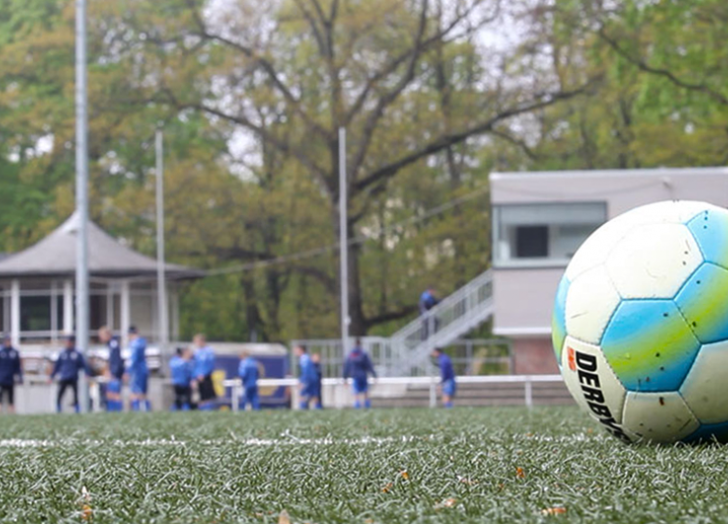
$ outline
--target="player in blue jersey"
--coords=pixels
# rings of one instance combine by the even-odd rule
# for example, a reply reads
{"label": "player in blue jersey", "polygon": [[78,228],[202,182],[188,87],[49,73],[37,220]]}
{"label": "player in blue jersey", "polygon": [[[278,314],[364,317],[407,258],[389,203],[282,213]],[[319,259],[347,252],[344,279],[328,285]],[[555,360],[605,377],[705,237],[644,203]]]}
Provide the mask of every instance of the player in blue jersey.
{"label": "player in blue jersey", "polygon": [[455,375],[451,359],[441,348],[435,348],[431,355],[435,359],[440,370],[441,378],[440,390],[442,397],[443,406],[446,408],[453,408],[453,399],[456,393],[456,386]]}
{"label": "player in blue jersey", "polygon": [[375,379],[377,376],[371,360],[369,356],[361,347],[361,340],[357,338],[354,347],[348,356],[345,363],[344,370],[344,379],[351,378],[355,399],[354,406],[357,410],[362,407],[371,408],[371,403],[368,394],[368,378],[371,374]]}
{"label": "player in blue jersey", "polygon": [[323,409],[322,400],[322,388],[323,372],[321,362],[321,357],[319,353],[315,353],[311,355],[311,360],[313,364],[316,374],[317,378],[315,384],[313,392],[316,399],[316,403],[314,405],[314,409]]}
{"label": "player in blue jersey", "polygon": [[199,410],[214,410],[217,396],[214,387],[212,377],[215,367],[215,357],[214,350],[207,344],[205,335],[201,334],[196,334],[193,340],[195,346],[194,359],[195,367],[194,376],[200,397]]}
{"label": "player in blue jersey", "polygon": [[192,360],[192,354],[190,348],[178,348],[177,353],[169,362],[171,378],[175,394],[175,400],[173,405],[173,409],[179,411],[187,411],[191,409],[192,405],[192,389],[191,385],[193,380],[194,364]]}
{"label": "player in blue jersey", "polygon": [[78,385],[79,373],[83,371],[88,376],[90,375],[83,356],[75,347],[75,336],[71,335],[66,338],[64,350],[59,354],[49,379],[49,384],[58,376],[58,388],[56,404],[56,409],[58,413],[62,413],[62,400],[66,391],[70,388],[73,394],[73,406],[76,413],[80,411],[78,392]]}
{"label": "player in blue jersey", "polygon": [[421,294],[418,304],[419,312],[422,319],[422,340],[426,340],[430,335],[437,331],[437,319],[428,317],[428,312],[440,302],[436,295],[434,288],[430,286]]}
{"label": "player in blue jersey", "polygon": [[318,379],[318,375],[313,362],[305,347],[297,346],[294,350],[296,355],[299,359],[299,392],[300,396],[299,405],[299,409],[307,410],[312,402],[316,406],[319,402],[317,396],[316,387]]}
{"label": "player in blue jersey", "polygon": [[131,351],[129,363],[126,373],[129,381],[131,396],[131,407],[132,411],[151,411],[151,405],[147,398],[148,384],[148,377],[149,373],[146,361],[146,348],[147,344],[145,338],[140,336],[136,327],[132,325],[128,331],[130,349]]}
{"label": "player in blue jersey", "polygon": [[243,411],[249,403],[252,410],[260,410],[259,392],[257,382],[259,378],[259,362],[251,356],[248,352],[243,351],[240,356],[241,359],[238,370],[238,374],[242,381],[243,385],[243,395],[239,403]]}
{"label": "player in blue jersey", "polygon": [[14,399],[15,387],[16,382],[22,384],[22,373],[20,357],[18,351],[12,347],[11,340],[8,335],[4,335],[2,339],[2,347],[0,347],[0,408],[1,410],[5,399],[7,396],[8,408],[8,413],[15,413]]}
{"label": "player in blue jersey", "polygon": [[108,412],[119,412],[123,410],[122,391],[122,383],[124,372],[124,362],[121,353],[121,344],[118,338],[114,336],[108,327],[104,326],[99,329],[98,334],[99,340],[103,343],[107,345],[109,352],[107,369],[105,374],[107,379],[106,388],[106,408]]}

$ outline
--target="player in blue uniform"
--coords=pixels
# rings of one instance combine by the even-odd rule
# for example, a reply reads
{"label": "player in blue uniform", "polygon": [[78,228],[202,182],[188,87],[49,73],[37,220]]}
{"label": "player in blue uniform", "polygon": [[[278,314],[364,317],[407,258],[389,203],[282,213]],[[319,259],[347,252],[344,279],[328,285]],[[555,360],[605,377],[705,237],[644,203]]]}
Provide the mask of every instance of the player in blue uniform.
{"label": "player in blue uniform", "polygon": [[151,405],[147,398],[148,382],[148,377],[149,373],[146,361],[146,339],[140,336],[136,327],[132,325],[128,331],[131,354],[128,367],[126,372],[130,386],[131,396],[131,407],[132,411],[151,411]]}
{"label": "player in blue uniform", "polygon": [[314,409],[323,409],[322,402],[322,387],[323,373],[321,363],[321,358],[319,353],[315,353],[311,355],[311,359],[317,376],[313,392],[316,399],[316,403],[314,405]]}
{"label": "player in blue uniform", "polygon": [[252,410],[260,410],[259,392],[257,382],[259,378],[259,362],[245,351],[240,354],[241,359],[238,370],[238,374],[242,381],[243,385],[243,395],[240,401],[241,410],[245,410],[246,406],[250,404]]}
{"label": "player in blue uniform", "polygon": [[318,404],[318,399],[316,396],[316,386],[318,378],[313,361],[305,348],[301,346],[297,346],[294,350],[299,360],[299,390],[300,394],[299,409],[308,409],[311,403]]}
{"label": "player in blue uniform", "polygon": [[22,383],[22,373],[20,357],[18,351],[12,347],[11,340],[8,335],[4,335],[2,341],[2,347],[0,347],[0,408],[2,408],[6,396],[7,398],[9,414],[15,413],[14,399],[15,383]]}
{"label": "player in blue uniform", "polygon": [[440,391],[441,391],[443,406],[446,408],[453,408],[453,399],[456,393],[456,386],[455,375],[451,359],[441,348],[435,348],[432,353],[432,357],[437,360],[437,364],[440,370],[441,378]]}
{"label": "player in blue uniform", "polygon": [[196,334],[193,340],[195,347],[194,359],[195,367],[194,375],[197,385],[200,398],[199,410],[214,410],[217,395],[214,388],[212,377],[215,367],[215,356],[214,351],[206,342],[206,337],[202,334]]}
{"label": "player in blue uniform", "polygon": [[58,388],[56,404],[56,409],[58,413],[62,413],[62,400],[65,393],[68,388],[72,389],[73,397],[73,406],[76,413],[80,411],[78,396],[78,384],[79,372],[84,371],[88,377],[90,374],[85,362],[83,355],[75,348],[75,336],[67,336],[64,350],[59,355],[54,365],[53,370],[49,379],[50,384],[58,375]]}
{"label": "player in blue uniform", "polygon": [[106,372],[106,408],[108,412],[119,412],[123,410],[122,391],[122,383],[124,372],[124,362],[121,353],[121,345],[118,337],[113,336],[111,331],[108,327],[104,326],[99,329],[98,334],[99,340],[103,343],[107,345],[109,351],[108,364]]}
{"label": "player in blue uniform", "polygon": [[437,318],[432,319],[428,318],[428,312],[439,303],[439,299],[436,296],[435,288],[429,287],[421,294],[418,305],[420,315],[423,319],[422,326],[422,340],[426,340],[430,334],[433,334],[437,329]]}
{"label": "player in blue uniform", "polygon": [[175,394],[175,399],[173,409],[179,411],[187,411],[191,409],[192,388],[191,386],[193,378],[194,366],[192,359],[191,350],[188,348],[178,348],[177,353],[170,361],[170,372]]}
{"label": "player in blue uniform", "polygon": [[355,398],[354,406],[357,410],[362,407],[371,408],[371,403],[368,394],[368,376],[371,374],[375,379],[377,376],[371,360],[369,356],[361,347],[361,341],[357,338],[354,347],[348,356],[344,368],[344,379],[352,378],[353,391]]}

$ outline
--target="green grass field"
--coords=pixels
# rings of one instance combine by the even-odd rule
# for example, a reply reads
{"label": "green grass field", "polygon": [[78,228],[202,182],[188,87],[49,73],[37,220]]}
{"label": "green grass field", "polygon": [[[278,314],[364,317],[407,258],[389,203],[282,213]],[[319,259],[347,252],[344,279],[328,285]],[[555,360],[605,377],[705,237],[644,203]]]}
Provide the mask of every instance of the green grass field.
{"label": "green grass field", "polygon": [[181,522],[188,523],[257,522],[373,523],[378,522],[672,522],[728,522],[728,495],[727,448],[711,445],[696,447],[626,446],[607,436],[575,408],[492,409],[344,411],[307,412],[215,413],[10,417],[0,418],[0,522],[84,522],[84,503],[93,522]]}

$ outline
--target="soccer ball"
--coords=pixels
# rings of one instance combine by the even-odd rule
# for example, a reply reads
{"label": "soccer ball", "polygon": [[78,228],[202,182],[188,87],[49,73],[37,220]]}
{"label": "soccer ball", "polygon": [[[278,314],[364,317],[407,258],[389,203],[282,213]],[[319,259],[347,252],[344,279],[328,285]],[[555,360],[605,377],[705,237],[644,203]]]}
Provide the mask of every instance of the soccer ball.
{"label": "soccer ball", "polygon": [[686,201],[656,203],[634,209],[606,223],[591,235],[573,256],[558,287],[552,325],[553,342],[558,362],[567,387],[577,403],[613,435],[624,441],[683,442],[716,440],[728,443],[728,211],[706,203]]}

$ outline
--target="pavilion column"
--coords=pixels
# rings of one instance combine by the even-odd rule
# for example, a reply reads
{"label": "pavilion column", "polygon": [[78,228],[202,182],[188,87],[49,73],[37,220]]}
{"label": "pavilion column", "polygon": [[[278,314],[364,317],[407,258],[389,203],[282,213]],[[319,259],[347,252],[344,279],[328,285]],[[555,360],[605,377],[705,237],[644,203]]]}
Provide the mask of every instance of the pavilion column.
{"label": "pavilion column", "polygon": [[115,315],[114,308],[114,298],[115,288],[114,283],[108,281],[106,289],[106,326],[113,332],[115,327],[114,324],[114,319]]}
{"label": "pavilion column", "polygon": [[128,343],[128,330],[131,324],[130,309],[130,282],[126,280],[121,281],[120,300],[120,325],[122,344],[125,347]]}
{"label": "pavilion column", "polygon": [[179,340],[179,298],[178,289],[174,286],[170,289],[171,307],[171,321],[172,331],[171,336],[173,341],[178,342]]}
{"label": "pavilion column", "polygon": [[74,292],[73,283],[70,279],[64,281],[63,288],[63,331],[66,335],[74,334]]}
{"label": "pavilion column", "polygon": [[19,280],[15,279],[11,283],[11,321],[10,332],[12,344],[17,348],[20,344],[20,331],[21,327],[20,318],[21,315],[20,310],[20,284]]}

